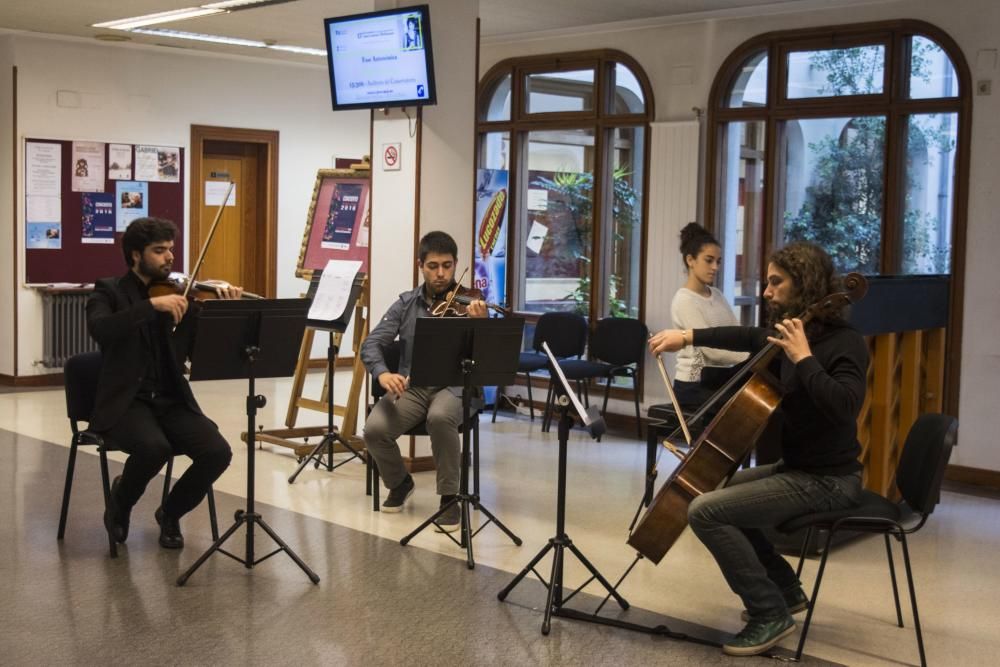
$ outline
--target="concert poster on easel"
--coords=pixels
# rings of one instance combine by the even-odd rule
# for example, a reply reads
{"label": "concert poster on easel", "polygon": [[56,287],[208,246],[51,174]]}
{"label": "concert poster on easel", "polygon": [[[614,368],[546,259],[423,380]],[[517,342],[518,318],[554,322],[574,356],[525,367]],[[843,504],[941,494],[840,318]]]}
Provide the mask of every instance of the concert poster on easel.
{"label": "concert poster on easel", "polygon": [[367,272],[369,259],[370,215],[370,171],[363,169],[320,169],[317,174],[296,272],[296,277],[308,277],[314,271],[322,271],[330,260],[361,261],[360,272]]}

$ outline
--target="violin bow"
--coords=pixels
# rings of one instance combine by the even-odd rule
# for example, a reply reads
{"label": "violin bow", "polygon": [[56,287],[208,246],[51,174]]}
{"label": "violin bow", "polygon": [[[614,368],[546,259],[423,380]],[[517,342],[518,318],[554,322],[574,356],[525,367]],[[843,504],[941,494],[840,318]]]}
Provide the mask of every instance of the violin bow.
{"label": "violin bow", "polygon": [[183,294],[186,299],[189,293],[196,280],[196,276],[205,258],[205,254],[223,214],[227,202],[235,186],[235,182],[230,182],[228,188],[213,222],[201,249],[199,257],[191,273]]}

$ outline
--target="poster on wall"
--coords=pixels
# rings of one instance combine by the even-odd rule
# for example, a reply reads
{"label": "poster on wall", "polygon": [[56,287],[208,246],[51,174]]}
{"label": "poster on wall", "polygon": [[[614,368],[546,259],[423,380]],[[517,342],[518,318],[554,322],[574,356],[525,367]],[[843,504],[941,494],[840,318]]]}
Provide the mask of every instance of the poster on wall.
{"label": "poster on wall", "polygon": [[135,181],[117,181],[116,186],[115,200],[118,204],[115,231],[124,232],[130,222],[138,218],[147,216],[149,208],[148,195],[148,183]]}
{"label": "poster on wall", "polygon": [[47,223],[29,222],[27,225],[27,239],[26,248],[31,249],[61,249],[61,223]]}
{"label": "poster on wall", "polygon": [[25,246],[29,249],[61,249],[62,226],[61,200],[62,190],[60,173],[61,165],[61,146],[53,143],[27,142],[25,148],[25,224]]}
{"label": "poster on wall", "polygon": [[114,195],[110,193],[84,193],[81,197],[81,243],[88,244],[113,244],[115,228]]}
{"label": "poster on wall", "polygon": [[476,251],[473,287],[481,290],[487,303],[506,304],[506,249],[507,227],[508,172],[504,170],[488,169],[478,169],[477,176],[474,236]]}
{"label": "poster on wall", "polygon": [[175,147],[143,145],[137,145],[135,160],[135,181],[170,182],[175,183],[179,182],[180,160],[180,149]]}
{"label": "poster on wall", "polygon": [[60,145],[52,143],[27,142],[25,153],[26,166],[25,175],[25,183],[26,195],[42,197],[61,197],[61,149]]}
{"label": "poster on wall", "polygon": [[100,193],[104,191],[105,179],[105,146],[104,142],[80,141],[73,141],[72,146],[71,158],[72,162],[71,191],[78,192]]}
{"label": "poster on wall", "polygon": [[108,147],[108,180],[132,180],[132,171],[133,167],[132,156],[132,146],[129,144],[117,144],[111,143]]}
{"label": "poster on wall", "polygon": [[370,182],[368,170],[334,169],[320,169],[317,175],[296,273],[297,277],[303,277],[307,271],[323,270],[330,260],[361,262],[361,273],[368,270],[370,228],[369,201]]}

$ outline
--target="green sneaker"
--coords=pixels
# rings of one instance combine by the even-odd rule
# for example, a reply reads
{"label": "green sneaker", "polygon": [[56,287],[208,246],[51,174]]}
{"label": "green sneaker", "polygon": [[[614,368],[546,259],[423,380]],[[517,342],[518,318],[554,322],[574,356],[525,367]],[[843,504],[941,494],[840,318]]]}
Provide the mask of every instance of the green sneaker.
{"label": "green sneaker", "polygon": [[[809,601],[801,586],[801,584],[782,592],[787,610],[790,615],[796,614],[806,610],[809,605]],[[741,613],[741,618],[744,622],[748,622],[751,618],[749,611],[745,610]]]}
{"label": "green sneaker", "polygon": [[793,633],[796,625],[790,615],[782,617],[769,619],[751,619],[741,631],[723,645],[723,652],[729,655],[740,656],[748,656],[757,655],[766,651],[775,645],[783,638]]}

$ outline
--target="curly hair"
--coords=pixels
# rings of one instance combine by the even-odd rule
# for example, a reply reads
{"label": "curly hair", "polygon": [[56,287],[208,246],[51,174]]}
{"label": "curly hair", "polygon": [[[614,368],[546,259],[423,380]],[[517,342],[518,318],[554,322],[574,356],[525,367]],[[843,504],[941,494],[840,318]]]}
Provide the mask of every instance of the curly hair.
{"label": "curly hair", "polygon": [[125,261],[129,268],[133,267],[132,251],[137,251],[141,254],[148,245],[163,241],[173,241],[177,233],[177,227],[172,221],[154,217],[143,217],[133,220],[127,227],[122,238],[122,250]]}
{"label": "curly hair", "polygon": [[[799,241],[790,244],[778,250],[771,255],[768,261],[785,271],[791,277],[795,287],[794,295],[790,303],[784,304],[782,318],[786,314],[797,315],[803,312],[811,305],[818,302],[828,295],[840,289],[841,281],[835,273],[832,260],[826,251],[819,246],[809,242]],[[828,313],[818,319],[829,319],[839,317],[842,313]]]}
{"label": "curly hair", "polygon": [[691,222],[684,227],[680,233],[680,244],[679,248],[682,256],[682,261],[686,271],[688,270],[686,259],[689,255],[696,260],[704,246],[709,245],[721,246],[721,245],[709,231],[699,224],[695,222]]}

